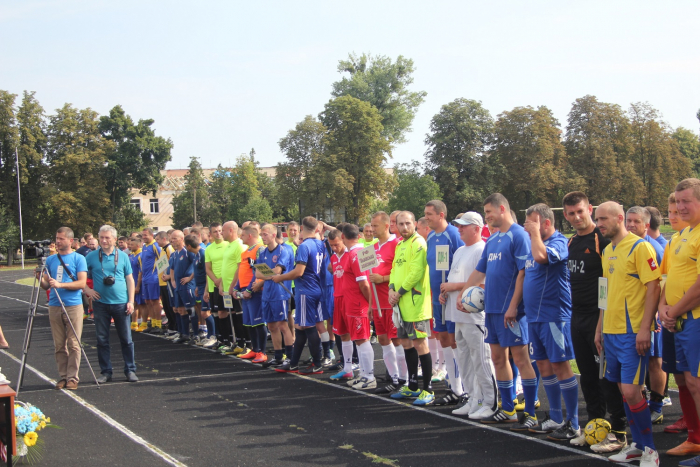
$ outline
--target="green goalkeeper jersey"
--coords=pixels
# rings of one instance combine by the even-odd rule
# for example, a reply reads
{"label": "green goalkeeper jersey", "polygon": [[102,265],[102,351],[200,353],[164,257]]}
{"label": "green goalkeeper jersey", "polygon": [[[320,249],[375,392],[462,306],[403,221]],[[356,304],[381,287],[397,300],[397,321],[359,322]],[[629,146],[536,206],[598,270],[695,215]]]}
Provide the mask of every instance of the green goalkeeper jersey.
{"label": "green goalkeeper jersey", "polygon": [[426,255],[427,247],[425,240],[415,232],[410,238],[401,240],[397,245],[390,278],[390,286],[402,295],[398,303],[401,311],[402,321],[413,322],[432,319],[431,296],[428,267]]}

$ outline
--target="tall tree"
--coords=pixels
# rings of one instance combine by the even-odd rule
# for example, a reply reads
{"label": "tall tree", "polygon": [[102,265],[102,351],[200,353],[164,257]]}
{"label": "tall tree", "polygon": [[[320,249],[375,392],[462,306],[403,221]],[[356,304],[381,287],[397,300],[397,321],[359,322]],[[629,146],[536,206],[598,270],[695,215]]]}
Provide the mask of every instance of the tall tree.
{"label": "tall tree", "polygon": [[427,171],[433,176],[443,194],[443,199],[450,213],[481,209],[483,199],[494,189],[491,174],[495,168],[488,159],[488,154],[493,137],[494,123],[489,111],[482,106],[481,102],[469,99],[459,98],[441,107],[440,112],[431,119],[430,132],[424,141],[428,148],[425,154]]}
{"label": "tall tree", "polygon": [[565,144],[572,171],[583,178],[583,188],[592,202],[596,204],[608,200],[616,200],[627,205],[642,196],[644,189],[631,160],[632,147],[629,121],[626,114],[619,105],[600,102],[595,96],[587,95],[575,101],[569,114],[565,140]]}
{"label": "tall tree", "polygon": [[0,201],[10,208],[12,213],[17,212],[17,188],[15,174],[15,150],[17,146],[18,136],[17,122],[15,112],[15,100],[18,95],[0,90]]}
{"label": "tall tree", "polygon": [[173,218],[172,222],[175,228],[181,228],[192,225],[196,220],[201,222],[207,224],[208,219],[200,219],[200,213],[211,212],[207,184],[201,164],[197,157],[190,157],[189,172],[184,176],[185,182],[183,191],[173,197]]}
{"label": "tall tree", "polygon": [[[389,195],[388,208],[390,211],[399,210],[407,210],[412,212],[417,218],[421,217],[426,203],[431,200],[436,199],[443,199],[440,188],[430,175],[423,173],[420,162],[414,160],[409,164],[397,164],[394,168],[394,175],[396,179],[396,185]],[[454,215],[458,211],[450,211],[448,206],[448,215]]]}
{"label": "tall tree", "polygon": [[382,135],[382,118],[375,106],[350,96],[342,96],[328,102],[320,118],[329,131],[324,137],[326,156],[322,162],[329,168],[344,169],[347,174],[347,180],[352,186],[348,193],[347,219],[357,223],[366,211],[373,197],[385,197],[391,188],[392,180],[383,167],[391,155],[391,145]]}
{"label": "tall tree", "polygon": [[423,91],[410,91],[409,87],[413,82],[414,62],[400,55],[394,63],[389,57],[383,56],[362,55],[350,54],[347,60],[340,60],[338,67],[338,73],[346,73],[350,75],[334,83],[332,94],[335,98],[348,95],[369,103],[377,108],[382,117],[382,135],[392,142],[399,143],[405,142],[405,134],[411,131],[411,125],[418,108],[423,102],[427,93]]}
{"label": "tall tree", "polygon": [[697,134],[683,127],[678,127],[673,133],[673,138],[677,143],[681,152],[691,163],[693,171],[693,176],[700,179],[700,139]]}
{"label": "tall tree", "polygon": [[499,114],[495,126],[494,155],[503,168],[503,175],[500,190],[509,200],[514,210],[524,209],[535,203],[542,202],[554,207],[561,202],[561,192],[563,188],[573,186],[566,178],[566,152],[560,140],[561,131],[558,122],[547,107],[541,106],[536,109],[529,107],[519,107]]}
{"label": "tall tree", "polygon": [[142,194],[157,191],[164,178],[160,172],[171,159],[172,141],[156,135],[152,127],[154,119],[141,119],[135,124],[131,117],[125,113],[121,106],[117,105],[110,110],[109,116],[101,116],[99,124],[99,129],[104,139],[112,143],[107,146],[107,183],[112,209],[112,218],[124,205],[129,203],[131,189],[135,188]]}

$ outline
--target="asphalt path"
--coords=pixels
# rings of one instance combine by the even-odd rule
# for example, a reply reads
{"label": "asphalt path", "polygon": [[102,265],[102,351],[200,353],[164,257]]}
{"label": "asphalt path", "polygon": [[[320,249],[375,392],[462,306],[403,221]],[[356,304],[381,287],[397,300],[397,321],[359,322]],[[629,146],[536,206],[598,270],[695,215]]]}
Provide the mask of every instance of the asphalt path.
{"label": "asphalt path", "polygon": [[[542,436],[514,434],[502,426],[485,426],[451,414],[452,407],[418,408],[402,402],[352,390],[345,384],[330,383],[326,374],[309,377],[274,372],[230,356],[224,356],[205,349],[173,344],[163,338],[134,333],[139,383],[127,383],[121,371],[123,363],[115,330],[110,333],[114,381],[97,388],[86,363],[82,363],[78,391],[54,390],[53,385],[57,376],[44,293],[40,294],[23,385],[18,398],[38,407],[63,429],[40,431],[47,454],[38,465],[92,466],[96,465],[201,466],[239,465],[408,466],[459,465],[538,466],[557,465],[584,466],[603,465],[606,460],[587,449],[549,441]],[[0,276],[0,323],[11,348],[0,352],[0,367],[15,389],[28,315],[31,288],[13,282],[32,274],[24,271],[1,271]],[[82,340],[90,362],[99,376],[94,325],[86,320]],[[662,426],[654,426],[655,440],[661,453],[683,441],[684,436],[661,434]],[[680,410],[676,392],[673,406],[664,408],[667,424],[676,420]],[[375,345],[376,374],[384,374],[381,348]],[[541,417],[546,411],[546,396],[540,387]],[[444,383],[435,386],[437,396],[444,394]],[[662,463],[675,465],[675,461],[662,454]],[[582,415],[585,420],[584,400],[580,401]]]}

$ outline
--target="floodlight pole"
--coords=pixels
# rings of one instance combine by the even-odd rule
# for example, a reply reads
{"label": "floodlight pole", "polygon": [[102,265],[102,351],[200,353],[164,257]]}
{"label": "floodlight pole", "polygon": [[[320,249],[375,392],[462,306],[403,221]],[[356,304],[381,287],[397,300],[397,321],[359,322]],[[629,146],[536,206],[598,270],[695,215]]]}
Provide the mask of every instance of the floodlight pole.
{"label": "floodlight pole", "polygon": [[[17,178],[18,200],[19,224],[20,229],[21,261],[22,269],[26,268],[25,267],[24,262],[24,251],[23,228],[22,215],[21,200],[20,177],[20,170],[18,156],[18,151],[17,146],[15,151],[16,155],[16,166]],[[8,250],[8,255],[12,255],[12,252]]]}

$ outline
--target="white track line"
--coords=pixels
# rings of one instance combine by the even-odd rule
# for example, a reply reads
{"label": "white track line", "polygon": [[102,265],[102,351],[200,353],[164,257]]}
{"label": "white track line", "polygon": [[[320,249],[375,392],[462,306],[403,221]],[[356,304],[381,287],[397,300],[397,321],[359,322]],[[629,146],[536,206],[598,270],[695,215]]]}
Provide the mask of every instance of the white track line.
{"label": "white track line", "polygon": [[[105,413],[72,392],[64,389],[63,393],[110,425],[136,443],[141,445],[153,454],[169,464],[178,467],[187,467],[187,465],[176,459],[161,449],[146,440],[115,420]],[[40,378],[48,383],[55,384],[55,381],[26,363],[26,368],[33,372]],[[21,365],[21,361],[13,355],[1,350],[1,352]]]}

